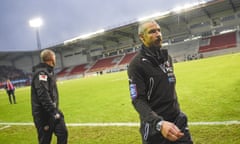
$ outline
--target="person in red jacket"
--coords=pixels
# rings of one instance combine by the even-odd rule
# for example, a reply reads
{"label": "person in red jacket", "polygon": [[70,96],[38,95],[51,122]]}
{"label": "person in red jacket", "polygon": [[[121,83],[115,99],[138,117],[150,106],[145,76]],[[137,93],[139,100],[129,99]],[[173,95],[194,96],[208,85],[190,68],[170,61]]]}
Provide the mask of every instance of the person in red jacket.
{"label": "person in red jacket", "polygon": [[138,32],[140,40],[142,41],[141,49],[140,50],[130,63],[128,69],[129,86],[132,103],[134,107],[139,114],[140,120],[140,130],[143,144],[193,144],[191,137],[188,127],[187,121],[187,117],[180,109],[175,88],[176,80],[173,69],[173,65],[171,57],[168,55],[168,51],[166,49],[162,49],[162,36],[160,27],[156,21],[146,21],[141,23],[140,23]]}
{"label": "person in red jacket", "polygon": [[14,103],[15,104],[16,104],[15,89],[15,88],[11,81],[8,79],[6,82],[6,88],[5,86],[6,90],[6,91],[8,95],[10,104]]}

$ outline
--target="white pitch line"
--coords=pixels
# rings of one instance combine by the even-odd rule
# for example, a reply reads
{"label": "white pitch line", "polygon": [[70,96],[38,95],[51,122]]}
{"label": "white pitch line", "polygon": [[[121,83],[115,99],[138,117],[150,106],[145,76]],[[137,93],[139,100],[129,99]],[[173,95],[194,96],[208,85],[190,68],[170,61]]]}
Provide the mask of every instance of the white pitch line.
{"label": "white pitch line", "polygon": [[189,125],[227,125],[240,124],[240,121],[236,121],[238,120],[234,121],[228,121],[216,122],[218,121],[214,122],[189,122]]}
{"label": "white pitch line", "polygon": [[30,122],[26,123],[22,122],[0,122],[0,125],[4,125],[17,126],[29,126],[34,125],[34,124]]}
{"label": "white pitch line", "polygon": [[10,127],[10,125],[6,125],[8,126],[1,127],[0,130],[2,130]]}
{"label": "white pitch line", "polygon": [[[121,126],[130,127],[138,127],[140,124],[136,122],[111,122],[109,123],[67,123],[67,126],[80,127],[88,126],[91,127],[101,127],[112,126],[116,126],[123,127]],[[238,120],[234,121],[225,121],[205,122],[189,122],[188,124],[193,126],[210,125],[229,125],[240,124],[240,121],[236,121]],[[20,126],[33,126],[34,124],[30,122],[24,123],[25,122],[20,123],[14,122],[9,123],[5,122],[0,122],[0,125],[6,125],[13,126],[11,125]]]}
{"label": "white pitch line", "polygon": [[118,122],[114,123],[113,122],[111,123],[70,123],[66,125],[69,126],[74,126],[72,127],[79,126],[85,126],[94,127],[98,127],[113,126],[119,126],[119,127],[123,126],[132,127],[139,126],[139,123],[132,123],[128,122],[122,123],[116,123]]}

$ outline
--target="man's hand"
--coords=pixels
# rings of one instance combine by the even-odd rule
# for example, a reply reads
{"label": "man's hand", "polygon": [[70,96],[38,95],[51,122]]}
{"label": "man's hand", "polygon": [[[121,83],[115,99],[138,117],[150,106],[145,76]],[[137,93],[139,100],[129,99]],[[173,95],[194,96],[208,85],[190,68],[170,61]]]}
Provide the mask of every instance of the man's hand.
{"label": "man's hand", "polygon": [[176,125],[172,123],[167,121],[163,121],[162,125],[161,130],[162,135],[167,139],[171,141],[175,141],[179,139],[183,136],[184,136],[184,132],[183,134]]}
{"label": "man's hand", "polygon": [[54,116],[55,120],[60,119],[60,117],[61,117],[59,113],[56,113]]}

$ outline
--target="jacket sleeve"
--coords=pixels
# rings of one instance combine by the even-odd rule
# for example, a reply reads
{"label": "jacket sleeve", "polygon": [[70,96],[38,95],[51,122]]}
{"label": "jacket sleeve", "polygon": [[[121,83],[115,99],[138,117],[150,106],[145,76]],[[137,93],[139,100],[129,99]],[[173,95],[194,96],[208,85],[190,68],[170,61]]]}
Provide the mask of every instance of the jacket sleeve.
{"label": "jacket sleeve", "polygon": [[36,75],[36,76],[34,80],[35,92],[37,96],[39,101],[45,110],[46,111],[51,115],[54,116],[58,111],[56,107],[56,105],[51,98],[51,94],[50,91],[52,91],[51,88],[51,86],[49,86],[49,79],[50,79],[47,73],[42,71]]}
{"label": "jacket sleeve", "polygon": [[130,65],[128,69],[129,84],[129,88],[133,106],[139,114],[141,118],[141,120],[147,123],[151,126],[153,131],[155,130],[155,127],[157,123],[158,122],[163,119],[163,118],[153,111],[148,103],[147,89],[147,85],[144,79],[144,71],[142,67],[140,66],[134,65]]}

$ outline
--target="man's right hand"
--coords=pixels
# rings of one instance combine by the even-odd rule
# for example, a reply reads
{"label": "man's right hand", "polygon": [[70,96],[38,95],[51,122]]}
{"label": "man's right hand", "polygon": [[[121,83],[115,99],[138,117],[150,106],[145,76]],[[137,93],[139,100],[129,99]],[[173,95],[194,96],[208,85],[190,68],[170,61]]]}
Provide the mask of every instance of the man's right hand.
{"label": "man's right hand", "polygon": [[61,115],[58,113],[57,112],[54,116],[55,121],[56,120],[60,119]]}
{"label": "man's right hand", "polygon": [[161,132],[163,136],[164,137],[169,140],[171,141],[175,141],[179,139],[183,136],[184,136],[184,132],[183,134],[178,127],[173,123],[167,121],[163,121],[161,129]]}

